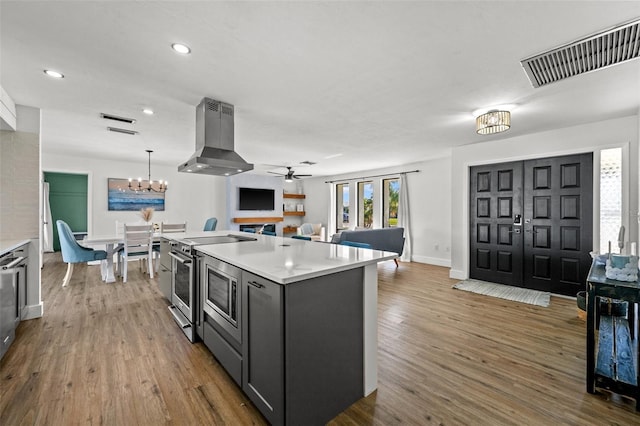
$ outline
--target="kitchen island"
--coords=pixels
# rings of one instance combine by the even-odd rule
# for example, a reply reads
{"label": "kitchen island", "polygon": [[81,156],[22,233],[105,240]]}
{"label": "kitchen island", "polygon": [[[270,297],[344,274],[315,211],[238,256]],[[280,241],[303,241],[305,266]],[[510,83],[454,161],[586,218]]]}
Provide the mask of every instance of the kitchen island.
{"label": "kitchen island", "polygon": [[[199,268],[201,304],[207,305],[211,284],[208,280],[207,259],[228,264],[241,271],[237,323],[241,338],[235,342],[205,311],[202,340],[271,424],[324,424],[359,399],[372,393],[377,386],[377,262],[395,259],[398,254],[325,243],[228,231],[216,231],[207,235],[241,235],[255,237],[255,241],[195,246],[196,251],[204,260]],[[174,234],[167,238],[179,239],[182,235]]]}

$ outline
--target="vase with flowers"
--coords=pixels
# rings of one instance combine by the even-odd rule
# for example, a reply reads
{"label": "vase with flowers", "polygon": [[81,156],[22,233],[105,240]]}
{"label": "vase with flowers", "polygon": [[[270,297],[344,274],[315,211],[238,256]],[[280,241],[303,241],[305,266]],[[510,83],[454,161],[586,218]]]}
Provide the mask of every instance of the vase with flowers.
{"label": "vase with flowers", "polygon": [[139,214],[142,219],[147,223],[149,223],[153,217],[154,209],[149,207],[150,208],[144,208],[140,210]]}

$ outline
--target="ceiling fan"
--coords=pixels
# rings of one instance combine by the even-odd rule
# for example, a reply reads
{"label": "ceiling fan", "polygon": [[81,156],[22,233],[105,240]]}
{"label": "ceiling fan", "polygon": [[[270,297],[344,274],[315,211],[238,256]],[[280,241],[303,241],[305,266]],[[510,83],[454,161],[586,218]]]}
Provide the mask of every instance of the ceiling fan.
{"label": "ceiling fan", "polygon": [[289,166],[286,167],[288,171],[286,174],[277,173],[269,171],[267,172],[270,173],[279,175],[285,177],[285,182],[292,182],[294,178],[295,179],[299,179],[302,177],[309,177],[313,175],[307,174],[295,174],[295,171]]}

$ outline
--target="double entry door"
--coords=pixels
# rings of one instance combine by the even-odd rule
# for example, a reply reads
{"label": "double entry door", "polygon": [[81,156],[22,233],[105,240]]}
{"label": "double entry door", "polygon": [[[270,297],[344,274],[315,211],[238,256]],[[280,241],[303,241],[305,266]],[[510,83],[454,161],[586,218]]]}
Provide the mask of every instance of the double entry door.
{"label": "double entry door", "polygon": [[589,252],[592,248],[593,154],[582,154],[470,167],[470,278],[573,296],[585,287],[586,279],[591,263]]}

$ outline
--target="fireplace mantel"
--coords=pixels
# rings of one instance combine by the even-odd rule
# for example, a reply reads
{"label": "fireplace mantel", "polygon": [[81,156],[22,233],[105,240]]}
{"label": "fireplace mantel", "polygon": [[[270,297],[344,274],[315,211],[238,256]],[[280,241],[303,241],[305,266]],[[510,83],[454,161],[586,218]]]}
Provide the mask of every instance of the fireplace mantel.
{"label": "fireplace mantel", "polygon": [[261,224],[281,222],[283,221],[283,217],[236,217],[232,219],[233,223],[254,224]]}

